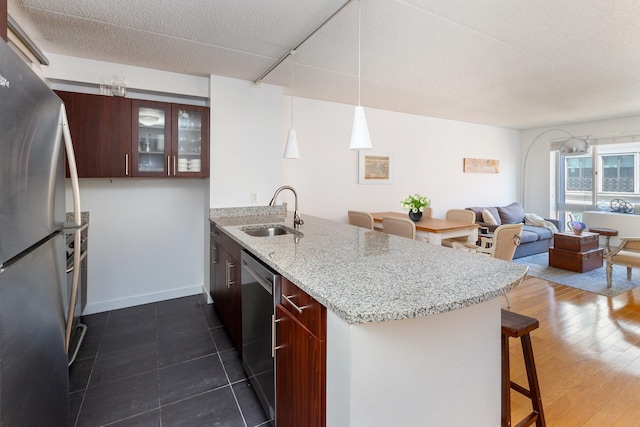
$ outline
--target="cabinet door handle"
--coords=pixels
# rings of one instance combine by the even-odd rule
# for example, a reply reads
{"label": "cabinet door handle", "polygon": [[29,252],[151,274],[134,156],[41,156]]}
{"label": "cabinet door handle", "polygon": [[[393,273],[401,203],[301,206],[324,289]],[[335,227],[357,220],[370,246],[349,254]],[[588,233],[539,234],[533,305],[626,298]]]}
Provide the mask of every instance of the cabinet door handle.
{"label": "cabinet door handle", "polygon": [[231,280],[231,268],[235,267],[233,266],[235,265],[227,260],[226,263],[226,287],[229,288],[233,285],[234,285],[234,281]]}
{"label": "cabinet door handle", "polygon": [[128,153],[125,153],[125,176],[128,176],[129,174],[129,158]]}
{"label": "cabinet door handle", "polygon": [[173,156],[173,174],[175,177],[176,173],[176,156]]}
{"label": "cabinet door handle", "polygon": [[170,163],[170,156],[167,156],[167,174],[169,177],[171,172]]}
{"label": "cabinet door handle", "polygon": [[290,304],[294,307],[299,314],[302,314],[304,309],[308,307],[307,306],[299,307],[292,301],[293,295],[289,296],[282,294],[282,298],[283,298]]}
{"label": "cabinet door handle", "polygon": [[211,259],[211,264],[217,264],[217,246],[214,245],[210,248],[212,248]]}

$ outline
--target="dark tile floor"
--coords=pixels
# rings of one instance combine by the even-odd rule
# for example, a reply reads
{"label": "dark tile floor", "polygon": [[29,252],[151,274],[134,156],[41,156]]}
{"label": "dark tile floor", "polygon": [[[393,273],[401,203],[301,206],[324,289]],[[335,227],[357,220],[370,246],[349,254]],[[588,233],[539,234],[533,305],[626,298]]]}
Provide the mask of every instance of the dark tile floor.
{"label": "dark tile floor", "polygon": [[203,296],[192,296],[86,316],[82,320],[89,328],[76,360],[70,368],[70,402],[71,426],[160,426],[164,427],[179,426],[191,427],[204,426],[269,426],[268,421],[253,391],[244,379],[241,361],[212,305],[207,305]]}

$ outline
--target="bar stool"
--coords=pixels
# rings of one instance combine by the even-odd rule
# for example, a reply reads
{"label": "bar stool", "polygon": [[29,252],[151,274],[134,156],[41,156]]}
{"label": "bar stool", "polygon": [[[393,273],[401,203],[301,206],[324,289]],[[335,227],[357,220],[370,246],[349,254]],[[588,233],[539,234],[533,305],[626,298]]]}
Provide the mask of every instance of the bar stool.
{"label": "bar stool", "polygon": [[606,252],[604,253],[608,253],[611,251],[610,246],[610,237],[613,236],[617,236],[618,234],[618,230],[606,228],[592,227],[590,227],[589,230],[591,232],[597,233],[601,235],[606,237],[606,246],[605,244]]}
{"label": "bar stool", "polygon": [[[516,425],[518,427],[531,426],[535,421],[536,427],[546,427],[539,386],[529,332],[539,327],[539,320],[502,309],[501,313],[502,369],[502,413],[501,426],[506,427],[511,426],[511,408],[510,389],[513,389],[530,399],[532,403],[533,411]],[[529,390],[510,380],[509,343],[509,337],[514,338],[520,337],[527,374]]]}

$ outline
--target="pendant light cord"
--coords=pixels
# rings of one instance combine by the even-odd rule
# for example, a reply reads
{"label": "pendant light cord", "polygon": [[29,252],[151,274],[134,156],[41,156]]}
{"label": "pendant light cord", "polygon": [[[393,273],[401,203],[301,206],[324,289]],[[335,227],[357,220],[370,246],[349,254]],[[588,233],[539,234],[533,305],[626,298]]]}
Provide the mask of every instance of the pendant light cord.
{"label": "pendant light cord", "polygon": [[357,0],[358,2],[358,106],[362,105],[361,104],[361,0]]}
{"label": "pendant light cord", "polygon": [[291,50],[290,54],[291,58],[291,129],[293,129],[293,113],[294,115],[293,108],[293,102],[294,82],[294,60],[295,50]]}

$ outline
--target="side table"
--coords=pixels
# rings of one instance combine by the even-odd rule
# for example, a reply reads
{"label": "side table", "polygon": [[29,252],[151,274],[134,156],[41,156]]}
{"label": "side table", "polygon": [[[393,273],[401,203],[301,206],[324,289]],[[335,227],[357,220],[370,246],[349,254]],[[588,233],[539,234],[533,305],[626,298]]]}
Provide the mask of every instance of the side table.
{"label": "side table", "polygon": [[598,234],[606,237],[606,242],[605,246],[606,252],[604,253],[608,253],[611,251],[610,246],[610,237],[619,235],[618,234],[618,230],[606,228],[600,228],[590,227],[589,230],[591,232],[598,233]]}
{"label": "side table", "polygon": [[593,270],[603,266],[603,260],[604,250],[599,248],[599,236],[597,233],[587,232],[577,235],[571,232],[554,233],[554,247],[549,248],[549,265],[560,268],[581,273]]}

